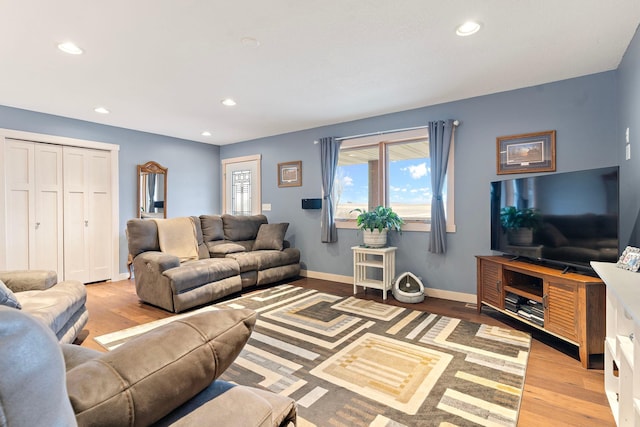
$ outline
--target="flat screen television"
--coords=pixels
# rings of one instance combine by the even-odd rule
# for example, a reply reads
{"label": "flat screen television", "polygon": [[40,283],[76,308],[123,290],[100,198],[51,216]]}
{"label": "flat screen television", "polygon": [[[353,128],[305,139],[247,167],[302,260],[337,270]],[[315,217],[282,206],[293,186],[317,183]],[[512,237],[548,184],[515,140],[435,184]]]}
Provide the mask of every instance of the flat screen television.
{"label": "flat screen television", "polygon": [[[581,272],[593,273],[589,261],[599,261],[616,262],[619,256],[619,168],[616,166],[596,169],[537,175],[491,182],[491,249],[506,255],[547,263],[567,270],[574,269]],[[510,205],[520,210],[533,209],[536,215],[536,226],[528,236],[519,236],[503,227],[501,220],[501,211]]]}

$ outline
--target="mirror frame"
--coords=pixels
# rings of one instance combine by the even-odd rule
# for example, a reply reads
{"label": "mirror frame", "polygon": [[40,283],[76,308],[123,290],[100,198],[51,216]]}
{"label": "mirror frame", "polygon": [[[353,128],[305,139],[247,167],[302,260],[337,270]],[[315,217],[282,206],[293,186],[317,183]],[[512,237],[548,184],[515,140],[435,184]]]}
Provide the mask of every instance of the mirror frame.
{"label": "mirror frame", "polygon": [[168,168],[163,167],[158,163],[154,161],[150,161],[142,165],[137,165],[137,189],[138,199],[137,217],[140,218],[142,217],[141,212],[141,195],[141,179],[143,174],[147,174],[152,173],[164,175],[164,197],[163,218],[167,218],[167,198],[168,176]]}

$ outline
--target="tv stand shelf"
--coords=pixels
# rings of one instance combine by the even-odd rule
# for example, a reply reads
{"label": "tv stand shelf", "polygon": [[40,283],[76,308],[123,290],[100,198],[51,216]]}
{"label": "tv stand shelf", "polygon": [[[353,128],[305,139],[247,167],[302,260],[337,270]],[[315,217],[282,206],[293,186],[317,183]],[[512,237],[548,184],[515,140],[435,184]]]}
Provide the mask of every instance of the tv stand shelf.
{"label": "tv stand shelf", "polygon": [[[477,309],[480,314],[483,305],[489,306],[528,325],[553,335],[578,347],[580,360],[584,368],[588,368],[591,354],[604,354],[605,327],[602,321],[605,317],[605,285],[599,278],[575,273],[564,273],[560,270],[549,267],[498,256],[477,256]],[[504,300],[510,293],[539,304],[540,316],[544,318],[542,324],[537,324],[522,317],[512,310],[505,308],[510,304]]]}

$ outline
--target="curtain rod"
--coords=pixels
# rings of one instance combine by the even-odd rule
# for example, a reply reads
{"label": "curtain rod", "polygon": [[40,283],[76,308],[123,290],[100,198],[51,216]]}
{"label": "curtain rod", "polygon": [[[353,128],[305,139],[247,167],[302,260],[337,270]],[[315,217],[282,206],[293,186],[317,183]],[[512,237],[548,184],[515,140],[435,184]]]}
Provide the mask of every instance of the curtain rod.
{"label": "curtain rod", "polygon": [[[337,141],[340,141],[348,139],[353,139],[371,136],[377,135],[381,135],[398,132],[414,130],[428,128],[428,126],[416,126],[418,127],[413,127],[398,129],[383,131],[367,133],[363,134],[355,135],[344,137],[336,138]],[[458,127],[459,121],[454,119],[453,125]]]}

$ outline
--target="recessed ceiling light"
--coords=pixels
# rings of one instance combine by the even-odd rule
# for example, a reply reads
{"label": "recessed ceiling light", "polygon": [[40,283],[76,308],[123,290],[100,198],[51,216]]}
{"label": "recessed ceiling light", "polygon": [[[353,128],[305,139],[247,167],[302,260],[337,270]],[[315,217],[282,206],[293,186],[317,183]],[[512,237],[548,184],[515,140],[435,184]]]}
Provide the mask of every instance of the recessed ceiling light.
{"label": "recessed ceiling light", "polygon": [[456,32],[457,35],[462,36],[468,36],[476,33],[480,30],[481,26],[481,24],[473,21],[468,21],[463,24],[457,27]]}
{"label": "recessed ceiling light", "polygon": [[256,39],[252,37],[244,37],[240,39],[243,46],[256,48],[260,46],[260,42]]}
{"label": "recessed ceiling light", "polygon": [[207,131],[203,131],[201,134],[202,136],[206,136],[207,137],[212,135],[211,132]]}
{"label": "recessed ceiling light", "polygon": [[79,55],[83,53],[83,50],[73,43],[71,42],[66,42],[58,44],[58,49],[66,53],[74,55]]}
{"label": "recessed ceiling light", "polygon": [[93,109],[96,113],[103,114],[109,114],[110,112],[107,108],[103,107],[97,107]]}
{"label": "recessed ceiling light", "polygon": [[235,106],[236,104],[236,103],[233,99],[229,98],[226,98],[222,100],[221,103],[226,106]]}

